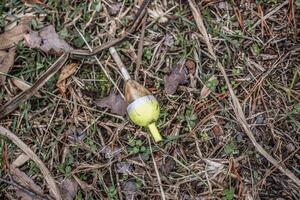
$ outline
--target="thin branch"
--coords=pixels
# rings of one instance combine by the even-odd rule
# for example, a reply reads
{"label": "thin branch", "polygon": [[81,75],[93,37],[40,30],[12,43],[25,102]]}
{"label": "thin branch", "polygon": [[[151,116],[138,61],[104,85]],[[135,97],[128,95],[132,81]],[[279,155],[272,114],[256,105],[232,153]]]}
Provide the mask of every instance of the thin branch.
{"label": "thin branch", "polygon": [[51,175],[50,171],[47,168],[43,162],[28,146],[13,133],[7,129],[2,126],[0,126],[0,135],[9,139],[33,160],[41,171],[41,172],[44,176],[46,181],[48,184],[50,189],[53,193],[54,197],[58,200],[62,200],[62,198],[59,190],[55,182],[55,181]]}
{"label": "thin branch", "polygon": [[213,49],[213,47],[210,41],[205,27],[203,21],[200,11],[196,8],[195,4],[192,0],[188,0],[195,20],[198,26],[200,32],[204,37],[206,43],[210,54],[214,59],[217,63],[217,65],[221,72],[225,80],[229,90],[232,99],[233,107],[236,117],[238,121],[253,144],[258,152],[262,155],[277,168],[283,173],[296,183],[299,187],[300,185],[300,180],[288,169],[282,165],[269,154],[256,140],[252,132],[249,127],[250,127],[246,120],[246,118],[238,99],[233,90],[228,77],[226,73],[225,69],[222,65],[218,60]]}
{"label": "thin branch", "polygon": [[2,118],[10,113],[16,109],[20,104],[24,102],[37,93],[39,89],[41,89],[48,80],[57,72],[58,72],[67,60],[69,56],[69,54],[68,53],[64,53],[47,71],[43,73],[39,79],[29,88],[25,90],[18,95],[16,96],[0,108],[0,118]]}

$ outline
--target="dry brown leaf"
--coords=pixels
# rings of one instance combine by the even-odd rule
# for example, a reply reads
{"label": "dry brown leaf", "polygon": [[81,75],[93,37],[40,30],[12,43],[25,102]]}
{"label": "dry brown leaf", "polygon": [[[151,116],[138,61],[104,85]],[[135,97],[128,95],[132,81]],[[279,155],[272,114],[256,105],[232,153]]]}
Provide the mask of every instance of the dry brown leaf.
{"label": "dry brown leaf", "polygon": [[212,130],[214,135],[217,137],[223,136],[224,135],[223,126],[222,128],[221,124],[217,118],[213,115],[212,117],[212,121],[213,120],[215,125],[214,126]]}
{"label": "dry brown leaf", "polygon": [[41,44],[42,40],[42,39],[39,35],[39,33],[35,31],[34,31],[30,32],[31,33],[25,35],[24,37],[26,45],[31,48],[39,48]]}
{"label": "dry brown leaf", "polygon": [[123,4],[122,2],[117,2],[115,3],[111,3],[108,7],[108,13],[113,16],[117,15],[119,12]]}
{"label": "dry brown leaf", "polygon": [[211,174],[216,175],[220,173],[224,170],[224,165],[222,163],[213,161],[213,160],[208,159],[204,159],[204,160],[206,164],[206,171]]}
{"label": "dry brown leaf", "polygon": [[26,200],[42,199],[38,197],[40,196],[44,196],[43,189],[42,191],[41,187],[34,183],[34,181],[23,172],[17,168],[11,166],[10,169],[11,174],[14,181],[15,181],[22,186],[30,191],[32,191],[35,193],[28,193],[24,191],[17,187],[12,187],[15,191],[15,193],[14,194],[19,198],[17,199]]}
{"label": "dry brown leaf", "polygon": [[119,94],[117,95],[111,92],[109,96],[99,100],[95,100],[95,103],[98,107],[103,108],[108,108],[110,109],[112,113],[117,114],[123,116],[125,115],[126,111],[126,107],[127,107],[125,102],[123,98]]}
{"label": "dry brown leaf", "polygon": [[160,167],[160,171],[165,175],[167,176],[176,169],[176,164],[175,160],[171,157],[167,156],[169,157],[166,157]]}
{"label": "dry brown leaf", "polygon": [[[14,63],[15,53],[15,48],[10,48],[8,52],[0,50],[0,72],[6,74],[9,72]],[[4,83],[6,79],[6,75],[0,75],[0,86]],[[1,42],[1,38],[0,40]]]}
{"label": "dry brown leaf", "polygon": [[190,74],[194,74],[196,71],[196,66],[195,62],[191,60],[187,60],[185,64]]}
{"label": "dry brown leaf", "polygon": [[75,179],[73,178],[69,179],[64,179],[60,184],[59,182],[59,186],[62,196],[63,200],[71,200],[75,199],[76,195],[77,195],[78,187],[79,186]]}
{"label": "dry brown leaf", "polygon": [[135,197],[137,190],[137,185],[135,181],[133,180],[128,180],[130,181],[126,181],[122,186],[123,192],[124,190],[125,198],[126,200],[130,200],[135,199]]}
{"label": "dry brown leaf", "polygon": [[76,63],[73,63],[66,65],[62,70],[59,76],[59,78],[56,85],[59,89],[61,94],[64,95],[65,95],[66,89],[66,79],[72,75],[76,71],[78,64]]}
{"label": "dry brown leaf", "polygon": [[[30,88],[31,86],[25,82],[19,79],[15,78],[11,78],[11,80],[15,86],[19,88],[20,90],[24,91]],[[37,92],[34,96],[39,97],[37,98],[41,98],[41,95]]]}
{"label": "dry brown leaf", "polygon": [[[205,84],[201,91],[200,96],[201,100],[203,98],[206,98],[211,92],[211,91]],[[217,79],[214,75],[207,81],[209,82]]]}
{"label": "dry brown leaf", "polygon": [[0,48],[1,50],[10,48],[14,46],[25,37],[23,36],[30,31],[30,29],[27,23],[27,20],[25,23],[25,21],[16,26],[11,29],[6,31],[2,34],[0,36]]}
{"label": "dry brown leaf", "polygon": [[127,162],[117,162],[116,167],[116,171],[121,174],[129,174],[133,172],[133,168],[132,164],[131,164]]}
{"label": "dry brown leaf", "polygon": [[48,25],[50,26],[45,27],[39,32],[29,32],[31,33],[25,35],[25,41],[27,46],[31,48],[39,48],[43,51],[47,53],[54,54],[60,54],[64,52],[68,52],[73,49],[72,48],[67,42],[59,38],[59,35],[57,34],[53,25]]}
{"label": "dry brown leaf", "polygon": [[164,83],[165,81],[165,91],[166,93],[171,95],[175,93],[177,89],[177,87],[181,84],[183,84],[187,82],[187,78],[188,78],[186,67],[181,65],[182,64],[178,63],[171,69],[171,73],[169,75],[165,76]]}

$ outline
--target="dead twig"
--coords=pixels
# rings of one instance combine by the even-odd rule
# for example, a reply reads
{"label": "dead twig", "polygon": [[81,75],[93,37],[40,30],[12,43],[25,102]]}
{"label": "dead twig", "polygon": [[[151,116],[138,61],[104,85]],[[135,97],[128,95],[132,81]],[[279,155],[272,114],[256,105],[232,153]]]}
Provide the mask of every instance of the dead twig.
{"label": "dead twig", "polygon": [[40,88],[43,87],[46,82],[58,71],[59,71],[64,64],[67,60],[69,56],[69,54],[68,53],[64,53],[47,71],[43,73],[41,77],[29,88],[25,90],[18,95],[16,96],[0,108],[0,118],[2,118],[10,113],[16,109],[20,104],[24,102],[37,93]]}
{"label": "dead twig", "polygon": [[141,64],[143,52],[144,36],[145,36],[146,22],[147,16],[145,16],[142,21],[142,28],[140,36],[140,40],[138,46],[138,51],[136,65],[136,71],[135,69],[134,79],[137,80],[138,74]]}
{"label": "dead twig", "polygon": [[149,144],[151,155],[153,162],[154,167],[157,177],[158,182],[160,189],[161,195],[161,199],[164,200],[166,199],[165,194],[163,189],[161,180],[158,168],[153,154],[151,143],[150,137],[147,134],[147,137]]}
{"label": "dead twig", "polygon": [[0,135],[9,139],[33,160],[39,168],[44,176],[46,181],[48,184],[50,189],[53,193],[54,197],[58,200],[62,200],[62,198],[58,188],[55,182],[55,181],[51,175],[50,171],[47,168],[43,162],[28,146],[13,133],[7,129],[2,126],[0,126]]}
{"label": "dead twig", "polygon": [[[195,20],[201,34],[202,34],[208,48],[208,51],[211,56],[217,63],[217,65],[221,72],[224,78],[229,90],[232,99],[233,107],[237,120],[243,128],[245,132],[259,153],[263,156],[283,173],[296,183],[299,187],[300,185],[300,180],[288,169],[276,160],[267,152],[265,150],[256,140],[252,132],[249,127],[250,127],[246,120],[246,118],[238,99],[233,90],[228,77],[226,73],[225,69],[222,65],[218,60],[213,49],[213,47],[210,41],[205,27],[203,21],[202,17],[199,10],[196,8],[195,4],[192,0],[188,0],[191,9]],[[275,10],[279,9],[288,3],[288,1],[285,1],[281,6],[276,8]],[[264,18],[268,17],[274,13],[274,12],[270,13],[265,16]]]}
{"label": "dead twig", "polygon": [[140,7],[137,13],[130,29],[122,36],[121,37],[114,40],[108,42],[102,45],[91,50],[84,50],[78,49],[80,50],[74,50],[70,52],[73,55],[78,55],[91,56],[96,54],[102,51],[118,44],[121,42],[133,33],[134,33],[137,28],[139,25],[141,20],[142,20],[145,13],[147,7],[150,2],[150,0],[144,0],[140,6]]}
{"label": "dead twig", "polygon": [[266,20],[267,19],[283,7],[287,5],[288,5],[289,1],[290,0],[287,0],[285,1],[277,7],[272,10],[267,14],[258,20],[252,27],[253,29],[260,24],[261,24],[261,22]]}

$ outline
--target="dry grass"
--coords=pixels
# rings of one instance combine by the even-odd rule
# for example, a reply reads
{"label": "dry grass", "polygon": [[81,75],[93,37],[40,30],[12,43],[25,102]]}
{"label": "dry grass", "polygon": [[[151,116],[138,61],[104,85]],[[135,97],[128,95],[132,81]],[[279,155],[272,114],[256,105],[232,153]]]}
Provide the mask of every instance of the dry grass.
{"label": "dry grass", "polygon": [[[71,55],[66,63],[78,63],[78,70],[66,80],[66,93],[61,95],[56,85],[59,74],[54,70],[49,79],[41,80],[43,84],[31,90],[40,91],[38,95],[28,95],[13,83],[13,78],[18,78],[28,85],[32,85],[41,77],[49,72],[49,68],[60,56],[47,54],[38,49],[27,48],[22,41],[17,44],[15,61],[4,85],[0,87],[0,103],[2,111],[0,125],[11,131],[32,150],[45,166],[57,184],[63,179],[72,180],[77,184],[76,199],[278,199],[299,199],[300,155],[299,151],[300,77],[299,1],[246,1],[240,4],[236,1],[159,1],[152,1],[146,8],[147,13],[138,20],[139,24],[131,24],[138,10],[137,1],[124,1],[118,6],[108,1],[73,1],[68,4],[51,0],[43,2],[47,5],[26,5],[18,1],[6,2],[2,11],[0,27],[2,32],[7,27],[15,26],[15,17],[22,13],[35,15],[31,25],[36,31],[52,23],[61,37],[77,50],[79,55]],[[87,52],[100,46],[119,39],[124,40],[114,46],[131,75],[150,90],[160,101],[161,113],[158,125],[165,140],[161,143],[149,143],[147,131],[131,124],[127,116],[114,115],[111,110],[95,107],[95,100],[108,96],[110,92],[122,91],[124,83],[116,65],[108,50],[99,51],[95,56],[86,56]],[[17,185],[29,193],[31,189],[14,180],[9,167],[23,153],[11,140],[0,138],[0,183],[0,198],[11,198]],[[44,171],[32,161],[25,159],[18,167],[40,186],[49,198],[51,194]],[[180,82],[175,94],[170,95],[165,92],[165,80],[177,64],[181,67],[179,73],[186,73],[186,80]],[[13,102],[14,97],[22,102],[9,107],[7,102]]]}

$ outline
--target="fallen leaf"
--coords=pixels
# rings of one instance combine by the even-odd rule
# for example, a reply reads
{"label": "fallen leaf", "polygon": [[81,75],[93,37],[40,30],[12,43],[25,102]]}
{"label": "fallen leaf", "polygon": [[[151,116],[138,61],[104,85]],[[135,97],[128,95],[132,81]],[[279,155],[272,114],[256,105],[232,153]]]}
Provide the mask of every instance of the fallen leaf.
{"label": "fallen leaf", "polygon": [[[200,98],[203,99],[201,98],[206,98],[211,92],[211,91],[205,84],[200,93]],[[207,81],[210,82],[217,79],[214,75]]]}
{"label": "fallen leaf", "polygon": [[76,195],[77,195],[78,187],[79,186],[77,182],[74,178],[70,178],[72,179],[64,179],[60,184],[59,182],[59,187],[61,192],[62,198],[64,200],[71,200],[75,199]]}
{"label": "fallen leaf", "polygon": [[113,16],[117,15],[119,12],[123,4],[122,2],[118,2],[116,3],[111,3],[108,7],[108,13]]}
{"label": "fallen leaf", "polygon": [[[11,188],[15,190],[15,193],[14,193],[17,197],[18,199],[25,200],[33,200],[38,199],[36,200],[43,199],[38,197],[41,196],[44,196],[43,190],[36,184],[35,184],[33,180],[23,172],[17,168],[16,168],[12,166],[10,168],[10,172],[13,179],[15,181],[22,186],[30,191],[32,191],[35,193],[29,193],[22,190],[19,187],[15,187],[11,186]],[[40,195],[39,196],[35,195],[36,194]]]}
{"label": "fallen leaf", "polygon": [[117,167],[116,171],[119,173],[124,174],[128,174],[133,171],[133,169],[132,165],[127,162],[118,162],[116,165],[116,169]]}
{"label": "fallen leaf", "polygon": [[195,63],[191,60],[187,60],[185,64],[187,68],[188,69],[190,74],[194,74],[196,71],[196,67]]}
{"label": "fallen leaf", "polygon": [[43,51],[47,53],[54,54],[60,54],[64,52],[68,52],[73,49],[72,48],[67,42],[59,38],[59,35],[57,34],[53,25],[50,25],[45,27],[39,32],[37,32],[33,31],[28,34],[25,35],[25,41],[27,46],[31,48],[39,48]]}
{"label": "fallen leaf", "polygon": [[126,111],[126,107],[127,107],[125,102],[123,98],[119,94],[117,95],[111,92],[109,96],[99,100],[95,100],[95,103],[98,107],[103,108],[108,108],[110,109],[112,113],[117,114],[123,116],[125,115]]}
{"label": "fallen leaf", "polygon": [[31,48],[40,48],[41,42],[42,42],[42,38],[40,37],[38,32],[34,31],[30,32],[30,33],[25,35],[24,37],[26,45]]}
{"label": "fallen leaf", "polygon": [[[12,78],[10,79],[13,83],[13,84],[21,90],[24,91],[30,88],[31,86],[22,80],[16,78]],[[34,96],[35,96],[39,98],[43,97],[37,92]]]}
{"label": "fallen leaf", "polygon": [[[7,74],[10,70],[14,63],[15,54],[16,49],[15,48],[11,48],[7,51],[9,52],[0,50],[0,73],[2,73]],[[6,75],[0,75],[0,86],[4,83],[6,79]],[[1,38],[0,40],[1,42]]]}
{"label": "fallen leaf", "polygon": [[170,34],[166,34],[163,44],[168,47],[172,47],[174,45],[175,41],[174,37]]}
{"label": "fallen leaf", "polygon": [[84,141],[82,140],[84,140],[86,136],[86,132],[82,129],[81,128],[71,127],[67,132],[68,139],[71,144],[74,144],[79,143]]}
{"label": "fallen leaf", "polygon": [[133,180],[128,180],[130,181],[126,181],[122,186],[123,192],[125,195],[125,199],[127,200],[129,200],[136,199],[134,198],[136,193],[137,187],[137,185],[135,181]]}
{"label": "fallen leaf", "polygon": [[222,127],[221,124],[220,124],[218,119],[217,119],[213,114],[212,119],[214,122],[214,126],[212,130],[214,134],[216,137],[220,137],[220,136],[224,135],[224,132]]}
{"label": "fallen leaf", "polygon": [[116,157],[121,154],[121,150],[122,151],[120,148],[116,147],[115,146],[113,150],[110,146],[107,146],[103,148],[100,153],[104,154],[104,157],[108,159],[110,159]]}
{"label": "fallen leaf", "polygon": [[167,76],[166,76],[164,80],[165,84],[165,91],[166,93],[171,95],[175,93],[179,85],[187,82],[188,74],[187,76],[187,71],[185,66],[182,67],[182,65],[178,63],[171,69],[171,73]]}
{"label": "fallen leaf", "polygon": [[291,143],[289,143],[286,145],[286,149],[288,153],[291,153],[295,151],[296,150],[295,146]]}
{"label": "fallen leaf", "polygon": [[29,25],[28,27],[27,21],[25,22],[26,21],[22,22],[18,25],[9,30],[5,31],[4,33],[0,35],[0,50],[7,49],[12,47],[16,45],[19,41],[23,40],[25,34],[29,32],[30,30]]}
{"label": "fallen leaf", "polygon": [[66,89],[66,79],[72,75],[76,70],[78,65],[77,63],[73,63],[69,64],[62,68],[62,69],[57,82],[56,85],[59,89],[60,93],[63,95],[65,95]]}
{"label": "fallen leaf", "polygon": [[41,49],[46,52],[48,52],[51,50],[53,50],[57,52],[62,53],[62,51],[68,51],[72,49],[69,45],[69,44],[64,41],[65,40],[60,39],[58,35],[55,30],[54,26],[50,25],[41,30],[40,35],[42,39],[42,44]]}
{"label": "fallen leaf", "polygon": [[168,157],[165,158],[163,162],[163,163],[160,168],[162,173],[167,176],[167,174],[168,176],[170,172],[173,172],[176,168],[176,163],[174,159],[173,158],[168,156]]}
{"label": "fallen leaf", "polygon": [[221,163],[216,162],[208,159],[204,159],[204,160],[206,164],[206,171],[214,176],[218,175],[220,173],[224,170],[224,165]]}

